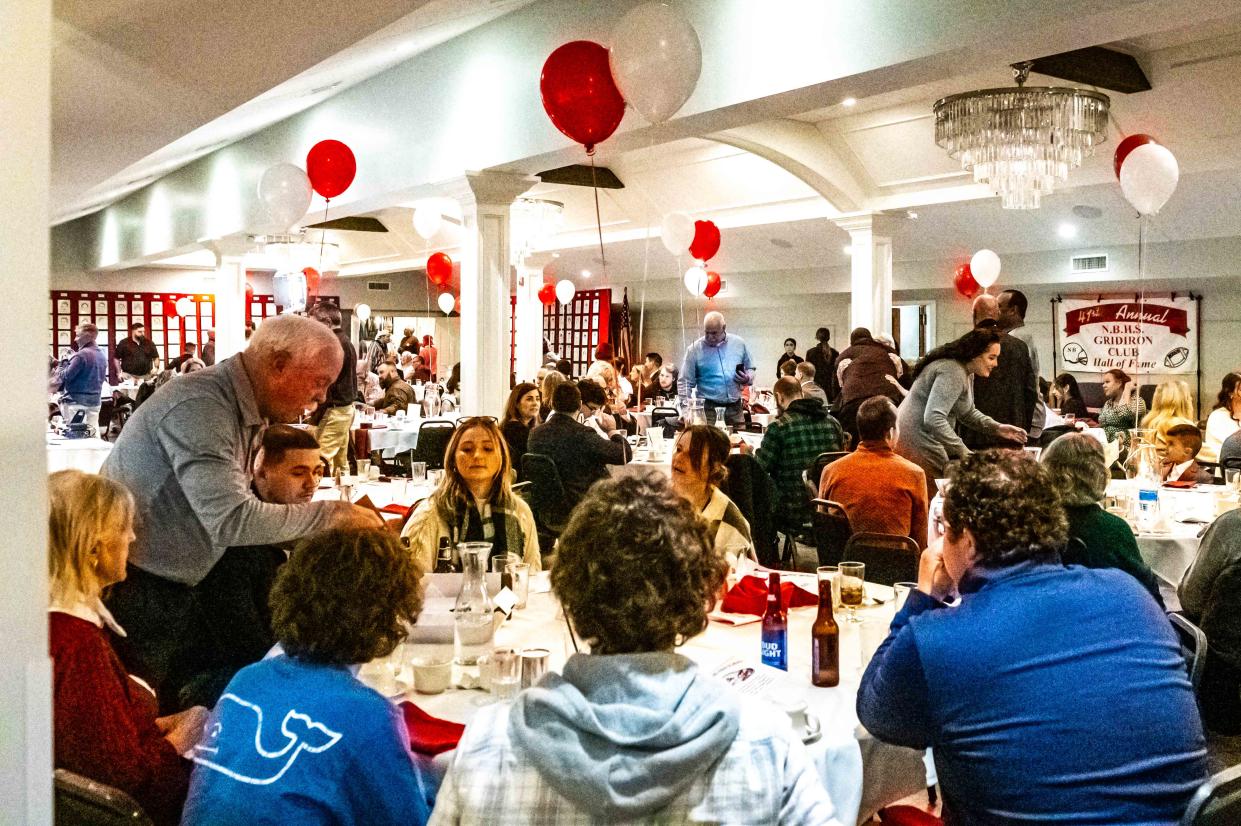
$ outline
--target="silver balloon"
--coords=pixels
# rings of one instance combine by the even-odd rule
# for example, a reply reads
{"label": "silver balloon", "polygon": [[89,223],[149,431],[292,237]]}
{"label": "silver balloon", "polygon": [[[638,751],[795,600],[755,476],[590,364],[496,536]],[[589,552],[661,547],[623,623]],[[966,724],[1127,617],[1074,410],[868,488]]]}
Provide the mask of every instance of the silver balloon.
{"label": "silver balloon", "polygon": [[695,30],[679,11],[664,3],[655,2],[637,6],[621,18],[613,33],[613,41],[609,51],[611,71],[615,82],[626,101],[652,123],[663,123],[678,111],[694,91],[701,72],[701,46]]}
{"label": "silver balloon", "polygon": [[304,217],[311,203],[312,189],[307,173],[296,165],[289,163],[279,163],[268,168],[260,180],[258,188],[258,196],[274,225],[282,232],[287,230]]}

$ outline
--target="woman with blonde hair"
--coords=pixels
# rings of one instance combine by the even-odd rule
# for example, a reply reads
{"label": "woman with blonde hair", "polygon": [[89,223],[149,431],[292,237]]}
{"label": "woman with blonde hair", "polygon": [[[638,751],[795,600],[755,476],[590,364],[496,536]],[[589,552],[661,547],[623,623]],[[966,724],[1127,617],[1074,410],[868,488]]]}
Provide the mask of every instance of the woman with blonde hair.
{"label": "woman with blonde hair", "polygon": [[540,393],[541,401],[539,419],[540,423],[546,420],[552,411],[550,406],[552,397],[556,387],[568,380],[564,374],[556,370],[550,370],[543,378],[540,383]]}
{"label": "woman with blonde hair", "polygon": [[418,504],[403,531],[418,562],[428,571],[434,570],[440,541],[446,538],[450,548],[455,549],[458,543],[478,541],[492,543],[491,557],[513,553],[531,565],[532,572],[542,569],[536,525],[529,505],[511,490],[512,462],[507,442],[493,417],[472,417],[460,420],[445,451],[443,477],[433,495]]}
{"label": "woman with blonde hair", "polygon": [[1159,446],[1165,446],[1167,430],[1174,425],[1186,422],[1194,423],[1193,403],[1189,385],[1183,380],[1170,380],[1158,384],[1153,395],[1151,409],[1141,421],[1140,427],[1152,431],[1152,440]]}
{"label": "woman with blonde hair", "polygon": [[102,476],[67,469],[49,476],[49,534],[48,555],[50,588],[49,619],[50,652],[53,659],[53,705],[55,766],[120,789],[134,798],[157,825],[178,823],[188,787],[189,763],[180,757],[198,742],[208,711],[200,705],[169,717],[156,717],[158,704],[150,687],[128,673],[112,646],[111,638],[126,636],[102,603],[101,595],[108,586],[125,579],[129,545],[133,539],[134,499],[122,484]]}

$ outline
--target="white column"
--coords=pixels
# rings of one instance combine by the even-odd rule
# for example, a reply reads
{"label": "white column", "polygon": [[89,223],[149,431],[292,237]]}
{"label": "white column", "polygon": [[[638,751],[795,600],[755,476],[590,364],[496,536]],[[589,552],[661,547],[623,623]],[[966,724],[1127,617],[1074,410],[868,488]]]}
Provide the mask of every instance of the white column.
{"label": "white column", "polygon": [[866,327],[873,333],[891,333],[892,285],[892,264],[891,219],[878,213],[836,220],[837,225],[849,232],[851,240],[851,299],[850,328]]}
{"label": "white column", "polygon": [[519,381],[525,380],[534,381],[542,364],[543,346],[543,318],[544,308],[538,297],[538,293],[544,281],[543,267],[553,260],[551,253],[537,253],[526,257],[517,264],[515,373]]}
{"label": "white column", "polygon": [[[511,275],[509,229],[509,210],[515,198],[537,183],[537,179],[512,173],[469,173],[444,185],[444,191],[461,202],[463,219],[460,269],[461,295],[461,411],[469,415],[501,415],[509,389],[509,364]],[[441,365],[441,372],[446,374],[452,365]]]}
{"label": "white column", "polygon": [[0,329],[4,329],[5,345],[0,351],[0,372],[9,384],[4,416],[0,418],[0,466],[13,476],[0,492],[0,505],[6,515],[7,552],[0,556],[0,623],[4,636],[4,666],[0,670],[0,816],[4,823],[40,826],[52,823],[51,663],[47,651],[47,548],[46,451],[47,372],[49,351],[49,232],[45,217],[49,214],[50,68],[51,0],[25,0],[0,3],[0,74],[4,79],[0,123],[0,142],[6,157],[0,168],[0,266],[7,292],[0,306]]}
{"label": "white column", "polygon": [[245,255],[255,249],[254,244],[244,237],[230,237],[203,242],[206,247],[215,253],[217,264],[215,278],[215,310],[214,327],[216,335],[216,361],[220,361],[243,350],[245,346],[246,276]]}

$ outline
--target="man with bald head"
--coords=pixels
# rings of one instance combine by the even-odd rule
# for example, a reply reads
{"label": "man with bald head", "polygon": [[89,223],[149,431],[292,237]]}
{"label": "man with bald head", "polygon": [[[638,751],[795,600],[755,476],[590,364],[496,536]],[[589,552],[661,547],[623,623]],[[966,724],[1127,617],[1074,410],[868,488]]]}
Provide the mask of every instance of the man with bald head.
{"label": "man with bald head", "polygon": [[[1037,377],[1027,345],[1005,331],[1002,321],[1002,308],[998,297],[983,293],[975,299],[973,307],[974,326],[999,330],[1001,350],[997,365],[988,377],[973,376],[973,391],[975,408],[999,422],[1015,426],[1030,432],[1038,400]],[[961,428],[961,437],[969,448],[979,450],[994,447],[1021,447],[1018,443],[1009,441],[995,435],[979,433],[968,428]]]}
{"label": "man with bald head", "polygon": [[682,370],[683,393],[687,394],[696,389],[698,397],[703,399],[708,422],[714,423],[717,410],[723,410],[727,423],[738,426],[743,423],[741,388],[753,384],[755,367],[744,339],[727,333],[724,317],[720,312],[711,311],[704,318],[704,335],[690,346],[685,355]]}
{"label": "man with bald head", "polygon": [[292,422],[324,402],[328,388],[337,378],[344,358],[339,341],[327,326],[307,318],[286,314],[262,322],[243,352],[163,386],[132,414],[101,472],[122,483],[133,493],[136,503],[135,540],[130,549],[127,579],[114,587],[107,604],[128,634],[126,649],[134,672],[154,679],[164,700],[175,699],[179,680],[188,677],[187,652],[193,648],[199,623],[195,589],[229,547],[283,544],[332,527],[359,526],[382,527],[380,519],[368,510],[337,501],[285,505],[260,501],[253,489],[251,471],[267,425]]}

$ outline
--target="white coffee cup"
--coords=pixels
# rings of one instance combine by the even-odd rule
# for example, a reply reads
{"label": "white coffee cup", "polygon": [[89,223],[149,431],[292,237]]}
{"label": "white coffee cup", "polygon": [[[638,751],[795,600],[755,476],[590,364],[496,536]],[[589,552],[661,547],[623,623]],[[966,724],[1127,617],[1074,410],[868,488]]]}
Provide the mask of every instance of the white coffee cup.
{"label": "white coffee cup", "polygon": [[785,698],[779,701],[780,706],[788,716],[793,729],[799,737],[805,732],[808,726],[808,706],[804,699]]}
{"label": "white coffee cup", "polygon": [[451,686],[452,664],[451,659],[441,659],[433,657],[415,657],[412,662],[415,690],[422,694],[440,694]]}

